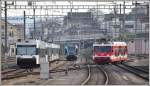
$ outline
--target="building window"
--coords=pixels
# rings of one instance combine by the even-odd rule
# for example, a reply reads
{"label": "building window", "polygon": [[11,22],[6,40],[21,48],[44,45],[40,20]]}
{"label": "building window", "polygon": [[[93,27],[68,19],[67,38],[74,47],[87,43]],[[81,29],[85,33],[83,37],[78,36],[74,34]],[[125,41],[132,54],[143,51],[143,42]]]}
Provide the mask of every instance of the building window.
{"label": "building window", "polygon": [[2,34],[3,37],[5,35],[3,31]]}
{"label": "building window", "polygon": [[9,36],[11,36],[11,32],[10,31]]}
{"label": "building window", "polygon": [[5,28],[3,24],[2,27],[3,30]]}
{"label": "building window", "polygon": [[125,25],[125,28],[133,28],[135,26],[131,25]]}

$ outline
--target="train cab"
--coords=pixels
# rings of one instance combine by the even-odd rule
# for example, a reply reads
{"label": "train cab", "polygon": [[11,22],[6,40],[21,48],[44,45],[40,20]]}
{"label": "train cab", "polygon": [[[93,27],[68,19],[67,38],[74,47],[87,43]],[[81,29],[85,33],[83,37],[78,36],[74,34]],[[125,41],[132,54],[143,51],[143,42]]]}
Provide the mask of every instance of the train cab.
{"label": "train cab", "polygon": [[111,48],[111,45],[109,44],[94,44],[93,47],[93,59],[95,63],[108,63],[110,61],[110,57],[112,53],[111,50],[112,52]]}

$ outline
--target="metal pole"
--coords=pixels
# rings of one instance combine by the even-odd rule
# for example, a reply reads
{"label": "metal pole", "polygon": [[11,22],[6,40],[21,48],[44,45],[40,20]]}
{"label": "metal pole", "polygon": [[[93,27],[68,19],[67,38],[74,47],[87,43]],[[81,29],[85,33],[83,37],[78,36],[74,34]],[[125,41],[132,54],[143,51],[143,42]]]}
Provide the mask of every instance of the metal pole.
{"label": "metal pole", "polygon": [[[135,3],[135,38],[136,38],[137,28],[137,0]],[[134,44],[135,42],[135,57],[137,53],[137,51],[136,40],[135,40]]]}
{"label": "metal pole", "polygon": [[114,24],[115,28],[114,27],[115,31],[114,37],[116,38],[117,34],[116,36],[117,32],[116,29],[117,29],[116,25],[117,26],[116,18],[117,20],[116,16],[117,12],[116,11],[116,2],[115,5],[114,10],[115,22],[115,26]]}
{"label": "metal pole", "polygon": [[[124,0],[123,9],[123,27],[121,31],[121,35],[122,33],[124,36],[125,27],[125,2]],[[122,38],[121,40],[123,40]]]}
{"label": "metal pole", "polygon": [[[149,28],[148,32],[149,34],[150,30],[150,15],[149,10],[150,12],[150,6],[149,8],[150,4],[150,0],[148,3],[148,10],[149,22],[148,21],[149,25],[149,26],[148,30]],[[148,56],[150,57],[150,53],[149,55],[150,50],[150,46],[149,46],[148,47]],[[149,44],[150,36],[150,34],[148,40],[148,46]],[[150,58],[149,60],[150,63]],[[149,68],[150,70],[150,65]],[[149,77],[150,79],[150,76]],[[150,85],[150,82],[149,83]]]}
{"label": "metal pole", "polygon": [[34,23],[34,39],[36,39],[36,34],[35,23],[35,9],[34,7],[33,11]]}
{"label": "metal pole", "polygon": [[7,52],[7,2],[5,0],[5,55]]}
{"label": "metal pole", "polygon": [[[2,41],[0,40],[0,63],[2,58],[2,52],[1,54],[2,50]],[[0,37],[1,39],[1,32],[2,28],[1,27],[1,22],[0,25]],[[0,10],[0,15],[2,13],[2,9],[1,9]],[[0,8],[1,8],[1,2],[0,0]],[[0,17],[0,22],[1,20],[1,15]],[[0,68],[1,70],[1,65]],[[1,73],[0,75],[1,77]]]}
{"label": "metal pole", "polygon": [[44,38],[44,32],[43,21],[41,22],[42,24],[42,36],[41,40],[45,39]]}
{"label": "metal pole", "polygon": [[[121,25],[121,21],[120,21],[121,19],[121,3],[120,6],[120,17],[118,18],[120,18],[119,22],[120,22],[120,26],[119,35],[120,37],[121,35],[121,27],[122,29]],[[121,38],[119,37],[120,39],[119,40],[121,41]]]}
{"label": "metal pole", "polygon": [[24,10],[24,41],[26,38],[26,12]]}

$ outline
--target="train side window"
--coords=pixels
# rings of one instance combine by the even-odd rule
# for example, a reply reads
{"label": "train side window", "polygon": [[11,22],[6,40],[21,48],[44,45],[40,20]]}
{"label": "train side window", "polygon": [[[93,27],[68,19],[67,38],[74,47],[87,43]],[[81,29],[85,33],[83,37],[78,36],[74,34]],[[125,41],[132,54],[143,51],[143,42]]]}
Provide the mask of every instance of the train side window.
{"label": "train side window", "polygon": [[122,48],[123,47],[119,46],[119,54],[122,54]]}

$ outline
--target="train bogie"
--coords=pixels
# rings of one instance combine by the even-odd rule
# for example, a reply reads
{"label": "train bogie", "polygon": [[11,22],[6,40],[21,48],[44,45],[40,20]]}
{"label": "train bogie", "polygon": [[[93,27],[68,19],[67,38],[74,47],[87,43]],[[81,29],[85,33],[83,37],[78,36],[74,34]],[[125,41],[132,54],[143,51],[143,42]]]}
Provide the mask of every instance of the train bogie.
{"label": "train bogie", "polygon": [[69,61],[73,61],[77,60],[77,56],[75,55],[69,55],[65,58]]}

